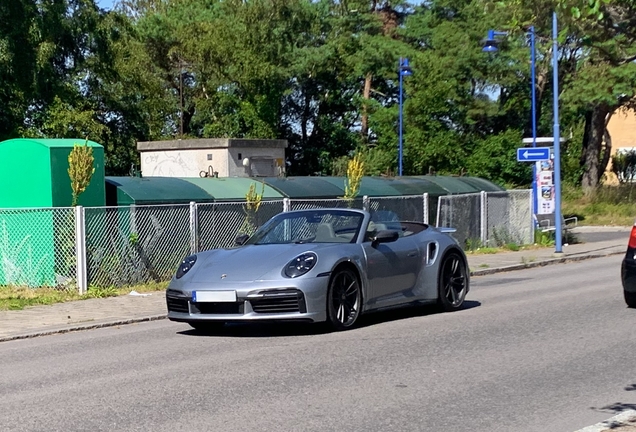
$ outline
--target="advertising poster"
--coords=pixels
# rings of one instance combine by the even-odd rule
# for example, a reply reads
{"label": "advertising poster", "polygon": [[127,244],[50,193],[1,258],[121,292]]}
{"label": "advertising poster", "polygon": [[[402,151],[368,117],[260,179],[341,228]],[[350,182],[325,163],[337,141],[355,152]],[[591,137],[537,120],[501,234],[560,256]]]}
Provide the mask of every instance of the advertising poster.
{"label": "advertising poster", "polygon": [[555,193],[553,163],[553,158],[552,160],[536,162],[537,188],[537,214],[550,214],[555,212]]}

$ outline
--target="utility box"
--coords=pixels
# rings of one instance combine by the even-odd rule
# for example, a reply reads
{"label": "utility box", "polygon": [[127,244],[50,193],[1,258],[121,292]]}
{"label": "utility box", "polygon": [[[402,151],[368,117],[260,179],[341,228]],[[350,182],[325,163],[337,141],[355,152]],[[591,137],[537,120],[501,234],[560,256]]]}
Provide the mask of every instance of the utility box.
{"label": "utility box", "polygon": [[142,177],[149,177],[256,177],[270,177],[285,176],[285,149],[288,145],[287,140],[257,139],[218,139],[190,139],[165,141],[137,142],[137,149],[140,153]]}
{"label": "utility box", "polygon": [[[72,193],[68,171],[68,157],[75,144],[85,145],[84,139],[37,139],[23,138],[0,141],[0,285],[55,286],[74,277],[74,253],[75,241],[74,212],[72,208]],[[93,150],[95,172],[85,192],[80,195],[78,204],[85,206],[105,206],[104,149],[100,144],[88,140],[88,144]]]}

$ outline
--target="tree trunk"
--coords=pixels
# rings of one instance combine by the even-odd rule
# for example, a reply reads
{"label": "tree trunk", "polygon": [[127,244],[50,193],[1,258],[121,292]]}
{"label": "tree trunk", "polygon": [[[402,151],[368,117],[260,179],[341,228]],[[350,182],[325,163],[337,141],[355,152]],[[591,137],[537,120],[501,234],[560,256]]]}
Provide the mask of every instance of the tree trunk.
{"label": "tree trunk", "polygon": [[587,194],[591,193],[597,186],[600,178],[603,173],[601,165],[601,153],[606,127],[606,119],[610,111],[608,104],[601,104],[596,106],[586,114],[586,119],[581,158],[581,165],[583,168],[582,182],[581,182],[583,190]]}
{"label": "tree trunk", "polygon": [[601,161],[599,167],[599,181],[601,180],[604,173],[606,172],[610,159],[612,147],[612,143],[611,136],[607,128],[607,125],[612,114],[608,114],[605,124],[606,124],[603,139],[603,151]]}
{"label": "tree trunk", "polygon": [[369,71],[365,78],[363,93],[363,102],[361,122],[361,132],[362,142],[366,144],[368,141],[368,102],[370,97],[370,93],[372,81],[372,75]]}

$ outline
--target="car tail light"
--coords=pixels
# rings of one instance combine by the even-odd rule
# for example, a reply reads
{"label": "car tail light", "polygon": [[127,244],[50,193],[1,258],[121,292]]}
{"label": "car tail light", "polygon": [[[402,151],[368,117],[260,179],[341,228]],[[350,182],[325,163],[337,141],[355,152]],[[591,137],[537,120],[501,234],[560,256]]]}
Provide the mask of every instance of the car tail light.
{"label": "car tail light", "polygon": [[632,249],[635,249],[636,247],[636,226],[635,224],[632,228],[629,240],[628,247]]}

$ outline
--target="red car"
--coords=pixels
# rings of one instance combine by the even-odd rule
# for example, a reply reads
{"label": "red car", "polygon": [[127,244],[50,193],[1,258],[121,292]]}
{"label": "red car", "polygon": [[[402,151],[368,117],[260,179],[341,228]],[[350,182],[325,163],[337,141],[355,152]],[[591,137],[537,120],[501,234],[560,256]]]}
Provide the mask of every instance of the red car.
{"label": "red car", "polygon": [[625,257],[624,257],[621,268],[621,277],[623,286],[625,302],[631,308],[636,308],[636,223],[632,228]]}

